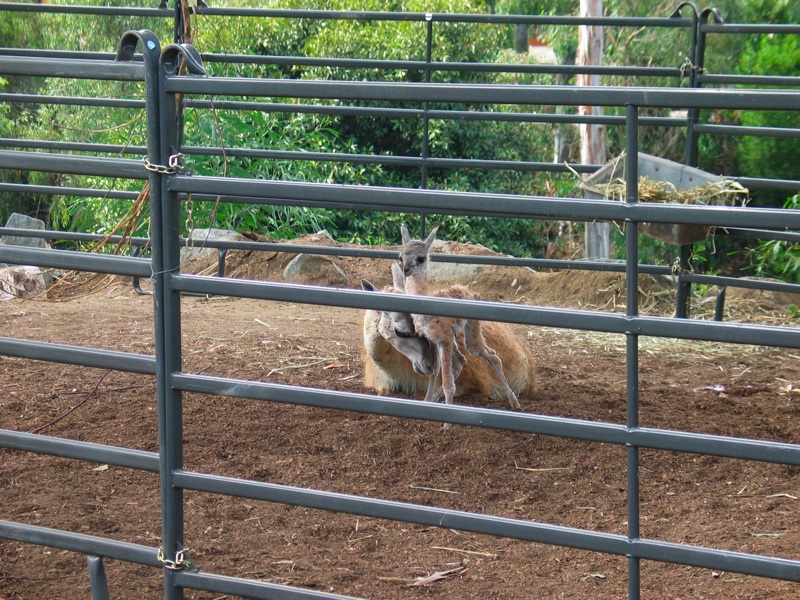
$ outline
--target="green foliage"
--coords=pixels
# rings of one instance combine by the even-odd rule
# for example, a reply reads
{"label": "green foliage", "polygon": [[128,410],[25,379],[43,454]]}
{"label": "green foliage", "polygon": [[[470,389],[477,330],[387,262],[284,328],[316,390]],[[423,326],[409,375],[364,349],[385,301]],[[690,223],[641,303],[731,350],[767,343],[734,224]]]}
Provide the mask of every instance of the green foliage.
{"label": "green foliage", "polygon": [[[440,226],[438,238],[469,243],[482,243],[494,251],[516,256],[541,256],[545,254],[550,226],[549,222],[520,219],[427,215],[425,221],[427,230],[434,226]],[[406,225],[413,232],[419,232],[421,219],[420,215],[400,213],[377,212],[360,214],[353,211],[337,211],[327,228],[333,237],[350,243],[395,245],[400,243],[400,225]]]}
{"label": "green foliage", "polygon": [[[746,270],[750,270],[755,276],[777,278],[793,283],[800,283],[800,243],[777,240],[762,240],[755,246],[744,251],[745,260],[747,261]],[[784,208],[796,210],[800,210],[800,195],[795,195],[786,201]]]}
{"label": "green foliage", "polygon": [[[800,154],[800,139],[747,136],[741,139],[736,153],[743,176],[782,179],[800,179],[800,165],[796,159]],[[796,76],[800,74],[800,44],[796,35],[785,35],[772,38],[763,37],[757,45],[743,53],[740,70],[746,73]],[[800,113],[789,111],[744,111],[741,116],[742,125],[754,127],[775,127],[791,129],[800,129]],[[778,191],[754,190],[752,194],[755,204],[780,205],[785,198],[785,193]]]}
{"label": "green foliage", "polygon": [[[304,151],[328,153],[343,146],[339,134],[331,127],[330,118],[320,115],[302,115],[289,112],[209,110],[189,110],[186,114],[187,144],[212,145],[224,148],[255,149],[267,149],[275,151]],[[380,178],[381,166],[308,160],[271,159],[224,155],[226,156],[192,156],[187,158],[187,167],[197,174],[297,181],[330,182],[358,184],[369,183]],[[218,227],[257,232],[277,237],[290,237],[326,228],[330,220],[325,211],[296,207],[284,207],[221,203],[215,204],[195,202],[192,218],[196,227]],[[350,152],[356,150],[351,143],[344,142]]]}
{"label": "green foliage", "polygon": [[[229,151],[234,148],[338,154],[366,154],[416,158],[422,155],[426,141],[431,158],[550,162],[555,125],[459,120],[430,120],[426,138],[422,118],[324,116],[285,111],[186,110],[186,145],[225,147],[224,156],[187,156],[189,170],[202,174],[273,179],[477,192],[577,196],[575,176],[496,169],[428,169],[424,176],[418,167],[282,158],[246,158]],[[428,22],[298,19],[230,18],[196,15],[192,19],[193,43],[204,53],[253,54],[285,56],[425,60]],[[373,243],[397,241],[399,223],[415,224],[417,215],[194,202],[183,227],[226,227],[286,237],[326,227],[336,238]],[[143,146],[144,132],[138,111],[22,105],[0,114],[0,136]],[[165,45],[172,39],[172,19],[93,17],[65,15],[7,13],[0,25],[0,42],[6,46],[29,46],[113,52],[122,31],[144,27],[154,30]],[[482,243],[501,252],[520,255],[552,255],[569,246],[580,224],[562,236],[552,222],[429,215],[428,223],[442,226],[442,236]],[[435,62],[529,63],[533,57],[512,52],[514,25],[436,22],[432,26],[431,59]],[[50,218],[59,227],[87,231],[109,232],[130,206],[125,201],[27,196],[0,196],[0,213],[12,208]],[[678,65],[689,52],[689,30],[606,27],[604,64]],[[358,10],[452,13],[485,13],[491,5],[498,13],[578,15],[578,0],[499,0],[492,2],[469,0],[398,0],[388,3],[364,0]],[[206,68],[212,74],[249,77],[315,78],[409,82],[425,81],[425,70],[349,69],[339,66],[275,65],[269,67],[208,61]],[[18,78],[5,89],[87,97],[142,97],[139,84]],[[798,22],[794,0],[722,0],[729,20]],[[742,52],[742,62],[769,73],[797,69],[786,63],[797,47],[772,50],[767,42],[752,41],[744,48],[726,47],[724,73]],[[558,84],[554,75],[510,73],[483,74],[442,70],[430,74],[435,82],[526,84]],[[22,172],[2,174],[7,180],[95,187],[99,189],[135,189],[141,182]],[[685,139],[645,127],[639,132],[642,150],[681,161]],[[635,4],[606,0],[605,13],[611,16],[667,16],[675,9],[674,1],[648,0]],[[711,172],[729,172],[735,152],[731,138],[718,139],[702,136],[701,163],[711,164]],[[573,61],[578,35],[575,27],[541,27],[530,33],[550,41],[562,63]],[[753,138],[756,148],[746,153],[770,170],[789,165],[785,157],[798,155],[781,147],[766,147],[764,138]],[[542,112],[556,108],[432,104],[426,107],[410,102],[404,108]],[[644,237],[640,253],[647,262],[672,262],[675,249]],[[624,147],[622,128],[608,128],[608,155],[618,155]],[[604,78],[607,85],[675,85],[667,80]],[[268,8],[309,8],[304,0],[262,0],[258,5]],[[344,0],[324,0],[314,8],[351,10],[353,4]],[[798,126],[773,120],[767,113],[759,113],[771,126]],[[248,0],[226,0],[226,6],[252,6]],[[141,219],[137,233],[146,235],[147,219]],[[736,36],[709,36],[712,41]],[[742,115],[742,123],[757,115]]]}

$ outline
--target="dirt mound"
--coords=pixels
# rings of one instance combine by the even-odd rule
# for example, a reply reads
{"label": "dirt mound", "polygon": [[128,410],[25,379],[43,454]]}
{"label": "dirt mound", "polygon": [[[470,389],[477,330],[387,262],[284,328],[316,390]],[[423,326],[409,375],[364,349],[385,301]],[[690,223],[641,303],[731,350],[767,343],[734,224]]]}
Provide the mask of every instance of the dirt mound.
{"label": "dirt mound", "polygon": [[[557,307],[582,308],[625,309],[625,274],[602,271],[567,270],[554,272],[538,272],[528,268],[484,265],[478,271],[460,280],[486,300],[523,303]],[[387,260],[363,257],[336,256],[327,258],[346,275],[346,283],[328,269],[321,269],[292,280],[311,285],[358,288],[362,279],[368,279],[379,287],[392,283]],[[244,251],[235,250],[227,252],[225,275],[235,278],[270,281],[283,281],[285,269],[300,253],[267,251]],[[302,246],[322,246],[364,249],[365,246],[334,241],[324,233],[301,236],[281,243]],[[503,256],[480,245],[446,241],[436,252],[453,254]],[[213,253],[184,262],[182,268],[184,272],[214,275],[217,268],[217,253]],[[662,293],[664,288],[647,275],[640,279],[640,289],[647,295]],[[399,252],[399,246],[369,246],[370,249]],[[434,281],[433,287],[445,287],[455,281]]]}

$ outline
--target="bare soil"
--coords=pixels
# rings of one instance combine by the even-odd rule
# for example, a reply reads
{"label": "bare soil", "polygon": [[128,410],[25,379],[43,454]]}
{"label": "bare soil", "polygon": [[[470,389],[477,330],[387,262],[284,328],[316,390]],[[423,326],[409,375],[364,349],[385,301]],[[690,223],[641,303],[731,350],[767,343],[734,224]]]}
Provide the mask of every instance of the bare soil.
{"label": "bare soil", "polygon": [[[611,445],[460,427],[444,432],[436,423],[191,394],[186,394],[184,444],[187,469],[269,482],[439,506],[607,532],[626,534],[626,449]],[[192,560],[201,570],[368,598],[407,599],[426,597],[455,599],[624,598],[627,592],[627,558],[321,511],[187,492],[185,542]],[[778,348],[643,339],[641,361],[641,424],[645,426],[800,443],[800,355]],[[642,537],[800,560],[800,470],[791,467],[656,451],[642,451],[641,480]],[[184,371],[363,393],[359,311],[238,299],[185,297],[182,301]],[[157,451],[156,388],[151,377],[0,356],[0,416],[3,428],[153,451]],[[161,523],[158,475],[2,449],[2,518],[159,547]],[[569,330],[518,327],[537,359],[540,391],[520,398],[524,411],[615,423],[625,423],[625,341],[619,337]],[[152,297],[136,295],[126,283],[115,282],[90,293],[64,289],[49,300],[0,302],[0,331],[6,336],[144,353],[154,352]],[[624,280],[618,276],[589,272],[538,273],[490,268],[466,282],[486,298],[559,307],[624,310]],[[84,556],[14,541],[0,541],[0,599],[91,598]],[[643,598],[800,598],[798,584],[647,561],[642,568]],[[728,319],[796,325],[795,298],[729,290],[726,312]],[[112,561],[105,562],[112,599],[163,598],[161,571]],[[231,253],[229,275],[278,280],[291,254]],[[380,285],[389,281],[388,267],[365,259],[336,259],[353,288],[366,276]],[[644,278],[640,283],[644,312],[671,314],[673,290]],[[462,403],[503,408],[502,404],[469,395]],[[692,309],[700,317],[710,312],[709,301],[700,298]],[[186,598],[219,599],[219,595],[187,591]],[[214,257],[193,265],[195,272],[213,267]]]}

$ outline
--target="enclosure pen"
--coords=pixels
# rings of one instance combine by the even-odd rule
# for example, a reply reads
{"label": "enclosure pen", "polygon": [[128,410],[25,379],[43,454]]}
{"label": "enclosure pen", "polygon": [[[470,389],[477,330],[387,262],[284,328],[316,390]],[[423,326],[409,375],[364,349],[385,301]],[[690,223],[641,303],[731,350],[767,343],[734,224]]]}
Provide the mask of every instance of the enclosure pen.
{"label": "enclosure pen", "polygon": [[[593,67],[600,74],[690,78],[690,87],[609,86],[593,89],[562,85],[436,83],[435,73],[455,71],[575,74],[587,70],[573,65],[511,65],[446,62],[431,44],[436,29],[447,24],[507,25],[512,24],[628,26],[685,30],[692,38],[691,63],[702,66],[705,36],[751,29],[707,20],[714,14],[685,2],[668,18],[604,18],[216,8],[199,1],[190,13],[194,19],[310,19],[419,23],[428,48],[422,61],[205,54],[183,38],[187,6],[177,0],[175,10],[1,3],[0,11],[175,19],[175,42],[163,45],[149,28],[125,32],[115,53],[0,51],[0,75],[131,82],[142,98],[110,99],[0,93],[0,103],[96,105],[110,110],[144,109],[145,145],[79,143],[60,140],[0,139],[0,169],[120,179],[144,191],[108,191],[91,186],[0,182],[0,192],[111,198],[149,206],[148,237],[136,236],[132,229],[106,234],[0,228],[0,235],[88,243],[103,239],[115,244],[117,254],[0,244],[0,263],[130,277],[138,293],[152,295],[152,351],[140,353],[6,336],[0,338],[0,356],[133,373],[147,378],[155,386],[157,434],[146,450],[8,429],[0,429],[0,448],[125,468],[159,477],[158,501],[127,500],[160,510],[160,532],[142,531],[123,541],[99,534],[0,520],[1,538],[85,555],[93,599],[118,597],[106,576],[106,560],[134,563],[158,573],[166,600],[178,600],[202,591],[252,598],[342,598],[351,597],[298,580],[281,583],[266,576],[261,565],[240,564],[211,550],[193,555],[205,534],[187,531],[188,494],[227,497],[540,544],[617,557],[625,563],[628,599],[640,599],[647,577],[644,562],[671,564],[800,583],[800,560],[715,547],[715,540],[676,542],[643,532],[642,452],[661,451],[703,458],[743,460],[795,469],[800,466],[799,443],[644,426],[640,422],[643,337],[800,350],[797,327],[689,318],[684,299],[692,282],[797,294],[800,286],[782,282],[693,274],[683,245],[676,266],[639,264],[641,223],[692,224],[771,239],[799,240],[800,213],[788,209],[639,202],[639,131],[654,126],[687,130],[686,164],[695,163],[698,136],[711,134],[750,135],[755,130],[700,123],[701,110],[800,111],[800,78],[721,79],[704,71],[673,67]],[[251,365],[252,379],[187,370],[186,301],[191,296],[393,311],[615,335],[624,338],[625,422],[555,416],[474,406],[436,403],[353,391],[261,381]],[[579,527],[530,518],[453,508],[444,503],[424,503],[318,488],[316,479],[309,486],[214,473],[190,460],[189,414],[185,394],[258,405],[343,411],[370,424],[380,417],[460,425],[474,433],[488,430],[561,439],[624,451],[626,515],[620,529]],[[625,260],[613,262],[432,254],[433,262],[617,272],[627,281],[624,311],[575,309],[483,300],[463,300],[226,277],[225,252],[235,250],[396,259],[398,252],[251,241],[207,241],[204,245],[219,252],[219,271],[211,277],[182,271],[181,248],[196,244],[183,211],[190,203],[235,203],[264,207],[284,206],[418,214],[422,232],[430,215],[462,215],[526,220],[609,221],[625,223]],[[625,197],[605,199],[435,189],[429,177],[433,169],[511,170],[522,173],[553,171],[589,175],[603,166],[434,156],[426,141],[415,156],[199,145],[188,111],[282,112],[422,119],[427,141],[433,121],[584,122],[574,114],[543,114],[530,106],[615,106],[625,114],[590,119],[625,129]],[[419,170],[420,186],[412,188],[205,174],[190,169],[195,156],[404,166]],[[213,65],[230,63],[422,71],[420,83],[222,76],[208,73]],[[682,291],[674,318],[642,314],[638,281],[642,274],[675,276]],[[739,177],[741,186],[800,190],[800,182]],[[720,81],[785,86],[781,89],[702,88]],[[752,31],[800,34],[800,26],[763,26]],[[651,109],[688,110],[686,118],[652,116]],[[760,131],[758,135],[800,137],[800,130]],[[414,528],[408,528],[409,553],[414,554]],[[267,438],[246,442],[268,446],[279,441]],[[149,292],[138,287],[142,279],[151,283]],[[514,569],[531,570],[534,564],[518,564]],[[382,587],[363,592],[380,595]],[[133,256],[118,253],[130,246]],[[239,568],[235,576],[220,571]],[[231,457],[220,453],[219,465]]]}

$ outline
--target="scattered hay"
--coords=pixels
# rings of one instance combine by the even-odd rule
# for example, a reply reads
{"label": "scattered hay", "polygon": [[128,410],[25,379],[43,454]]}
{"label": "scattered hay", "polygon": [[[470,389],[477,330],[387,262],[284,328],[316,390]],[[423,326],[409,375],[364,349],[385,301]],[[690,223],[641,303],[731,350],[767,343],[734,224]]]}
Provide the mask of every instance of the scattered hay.
{"label": "scattered hay", "polygon": [[[770,347],[745,345],[676,338],[666,338],[646,336],[639,336],[639,352],[648,355],[662,355],[683,356],[687,358],[707,359],[737,356],[770,354],[775,349]],[[557,328],[535,330],[530,328],[528,337],[536,340],[537,345],[543,345],[567,348],[570,355],[589,351],[600,352],[608,356],[625,356],[627,351],[626,338],[624,334]]]}

